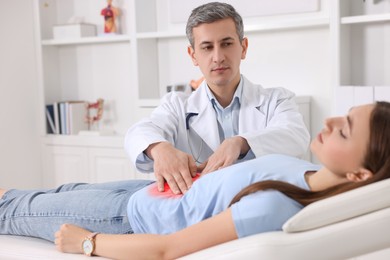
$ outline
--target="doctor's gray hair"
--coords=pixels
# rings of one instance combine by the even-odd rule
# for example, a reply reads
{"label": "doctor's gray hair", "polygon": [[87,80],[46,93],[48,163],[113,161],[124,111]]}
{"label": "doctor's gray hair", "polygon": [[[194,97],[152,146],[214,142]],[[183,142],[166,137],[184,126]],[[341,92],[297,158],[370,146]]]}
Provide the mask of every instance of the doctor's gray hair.
{"label": "doctor's gray hair", "polygon": [[194,9],[193,10],[187,22],[186,29],[186,34],[189,41],[192,47],[194,48],[193,28],[205,23],[213,23],[213,22],[228,18],[232,18],[235,24],[236,29],[240,42],[242,42],[244,35],[244,29],[242,17],[240,15],[234,8],[234,7],[226,3],[215,2],[211,2],[200,6]]}

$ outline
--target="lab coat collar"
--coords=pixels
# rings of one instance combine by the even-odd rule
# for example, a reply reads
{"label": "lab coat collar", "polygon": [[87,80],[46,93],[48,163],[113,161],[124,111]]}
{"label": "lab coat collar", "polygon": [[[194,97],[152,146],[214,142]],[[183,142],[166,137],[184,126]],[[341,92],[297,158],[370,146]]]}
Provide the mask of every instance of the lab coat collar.
{"label": "lab coat collar", "polygon": [[218,129],[218,124],[216,119],[215,112],[213,106],[208,97],[206,91],[207,85],[205,79],[197,90],[188,98],[187,102],[186,115],[190,113],[195,113],[199,115],[193,117],[192,121],[190,123],[190,131],[192,130],[196,132],[213,151],[214,151],[219,147],[220,143],[220,139]]}
{"label": "lab coat collar", "polygon": [[[191,94],[187,101],[185,110],[187,115],[190,113],[195,113],[199,115],[192,117],[190,124],[191,130],[195,131],[214,152],[220,146],[220,140],[215,112],[213,106],[208,97],[206,91],[207,85],[205,79],[197,90]],[[258,88],[256,87],[248,80],[243,76],[240,77],[243,82],[243,86],[241,100],[241,105],[239,117],[239,134],[255,131],[263,128],[263,120],[255,120],[259,117],[259,113],[265,114],[262,108],[264,101],[263,88],[259,86]]]}
{"label": "lab coat collar", "polygon": [[[267,121],[268,114],[266,105],[264,106],[266,100],[270,98],[266,93],[263,88],[258,84],[255,88],[254,84],[244,77],[242,77],[244,81],[243,82],[242,102],[239,117],[239,135],[245,133],[256,131],[265,127],[265,121]],[[259,119],[264,118],[264,121]]]}
{"label": "lab coat collar", "polygon": [[242,93],[241,100],[242,98],[242,103],[248,104],[249,108],[250,107],[256,108],[259,107],[264,103],[263,88],[260,86],[254,87],[254,84],[248,80],[248,79],[243,76],[242,75],[243,87]]}

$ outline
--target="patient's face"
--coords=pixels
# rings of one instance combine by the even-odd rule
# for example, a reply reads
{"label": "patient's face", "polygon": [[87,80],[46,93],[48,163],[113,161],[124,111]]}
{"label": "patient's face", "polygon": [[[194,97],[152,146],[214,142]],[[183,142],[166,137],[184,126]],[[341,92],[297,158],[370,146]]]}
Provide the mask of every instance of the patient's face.
{"label": "patient's face", "polygon": [[375,105],[365,105],[352,108],[346,117],[340,117],[330,118],[325,121],[325,126],[317,138],[312,141],[311,146],[312,151],[324,166],[336,174],[343,174],[349,172],[354,172],[362,167],[363,160],[366,152],[369,139],[369,122],[371,113]]}
{"label": "patient's face", "polygon": [[240,79],[240,72],[239,68],[241,59],[245,59],[247,47],[247,41],[245,38],[241,43],[237,33],[235,25],[231,18],[221,20],[207,24],[205,23],[193,28],[194,48],[189,47],[189,53],[195,66],[199,66],[209,86],[214,90],[213,87],[217,88],[236,87]]}

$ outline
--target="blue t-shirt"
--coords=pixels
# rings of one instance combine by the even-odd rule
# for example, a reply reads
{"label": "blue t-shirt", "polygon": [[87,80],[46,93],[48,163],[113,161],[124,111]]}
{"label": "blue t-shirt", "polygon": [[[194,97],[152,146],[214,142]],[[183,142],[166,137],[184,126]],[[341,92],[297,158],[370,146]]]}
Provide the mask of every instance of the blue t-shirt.
{"label": "blue t-shirt", "polygon": [[[308,162],[284,155],[267,155],[259,158],[234,165],[206,175],[197,180],[186,194],[182,196],[175,196],[167,198],[164,194],[159,195],[154,184],[146,187],[138,191],[129,199],[127,211],[130,224],[135,233],[167,234],[175,232],[213,216],[227,209],[229,204],[235,195],[244,188],[253,183],[264,180],[278,180],[287,182],[305,189],[309,189],[304,177],[305,172],[318,170],[319,166]],[[231,207],[233,219],[238,237],[243,237],[263,232],[280,230],[285,222],[302,208],[300,204],[281,193],[273,190],[255,192],[245,197]]]}

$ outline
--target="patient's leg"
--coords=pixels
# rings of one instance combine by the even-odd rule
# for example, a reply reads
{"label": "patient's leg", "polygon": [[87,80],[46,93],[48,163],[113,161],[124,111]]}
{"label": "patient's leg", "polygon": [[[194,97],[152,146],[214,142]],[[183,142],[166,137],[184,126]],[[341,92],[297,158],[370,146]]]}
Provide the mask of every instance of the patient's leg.
{"label": "patient's leg", "polygon": [[74,224],[95,232],[123,234],[126,233],[133,233],[127,218],[127,204],[130,197],[134,192],[150,184],[151,181],[134,180],[130,181],[116,182],[103,184],[79,185],[74,184],[64,185],[54,190],[39,191],[9,190],[0,202],[0,234],[6,234],[30,236],[43,238],[54,242],[54,233],[60,228],[61,224],[67,223]]}

